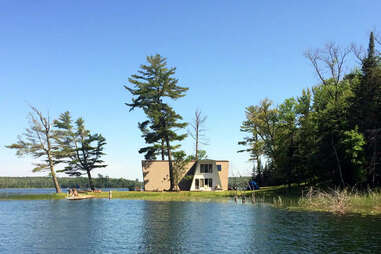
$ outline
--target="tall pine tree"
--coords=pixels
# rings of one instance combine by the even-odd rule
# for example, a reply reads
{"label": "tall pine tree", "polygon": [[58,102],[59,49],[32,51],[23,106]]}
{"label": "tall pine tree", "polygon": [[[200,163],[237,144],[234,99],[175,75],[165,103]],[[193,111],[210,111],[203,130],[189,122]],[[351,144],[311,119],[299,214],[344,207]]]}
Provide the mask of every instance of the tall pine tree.
{"label": "tall pine tree", "polygon": [[145,159],[154,159],[160,150],[163,158],[165,153],[167,155],[169,164],[170,186],[171,192],[177,188],[174,177],[174,168],[172,162],[172,149],[171,142],[180,141],[186,137],[186,134],[177,134],[175,130],[184,128],[187,124],[181,121],[182,117],[174,111],[174,110],[167,102],[169,98],[175,100],[184,96],[188,88],[177,85],[178,81],[174,76],[176,68],[168,68],[166,59],[158,55],[147,57],[148,65],[141,65],[137,73],[128,78],[133,87],[123,86],[133,95],[131,103],[126,103],[130,108],[130,112],[136,108],[141,108],[147,116],[147,120],[139,124],[139,127],[142,132],[142,136],[145,140],[148,146],[142,148],[138,151],[145,154]]}
{"label": "tall pine tree", "polygon": [[381,109],[381,75],[380,56],[377,55],[375,48],[375,41],[373,32],[370,33],[368,52],[367,56],[362,61],[362,65],[360,82],[354,85],[353,90],[353,96],[350,101],[351,102],[350,113],[351,126],[354,130],[358,126],[359,131],[363,134],[366,140],[366,145],[365,149],[366,155],[366,166],[368,174],[368,182],[375,186],[377,179],[381,177],[380,161],[377,148],[380,144],[381,124],[381,119],[380,115]]}

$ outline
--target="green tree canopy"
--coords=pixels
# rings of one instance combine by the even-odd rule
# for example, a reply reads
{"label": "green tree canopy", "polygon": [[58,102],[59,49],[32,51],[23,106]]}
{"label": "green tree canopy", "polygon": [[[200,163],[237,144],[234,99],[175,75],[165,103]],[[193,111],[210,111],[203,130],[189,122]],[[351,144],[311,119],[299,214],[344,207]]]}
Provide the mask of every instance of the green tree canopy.
{"label": "green tree canopy", "polygon": [[100,134],[91,134],[91,132],[85,128],[84,121],[82,118],[78,118],[73,125],[69,111],[61,114],[58,120],[54,121],[55,126],[59,129],[60,133],[59,137],[57,141],[60,145],[60,150],[62,157],[66,158],[66,166],[62,171],[71,176],[79,176],[87,173],[90,188],[95,191],[95,187],[92,180],[91,171],[98,168],[103,168],[107,166],[101,158],[104,154],[103,150],[106,143],[105,138]]}
{"label": "green tree canopy", "polygon": [[168,68],[166,59],[158,55],[147,57],[148,65],[140,65],[140,70],[129,78],[132,87],[124,86],[132,95],[131,103],[125,103],[130,107],[130,111],[136,108],[141,108],[147,116],[147,120],[138,124],[139,128],[145,141],[148,146],[142,148],[138,151],[145,154],[145,159],[154,159],[161,150],[163,160],[165,155],[168,157],[170,178],[170,190],[176,189],[174,178],[174,169],[172,163],[172,157],[171,153],[174,147],[171,143],[182,140],[188,135],[184,134],[178,134],[177,130],[185,128],[187,124],[181,121],[182,119],[181,115],[177,114],[174,110],[168,103],[171,100],[175,100],[184,96],[188,88],[177,85],[178,81],[174,76],[176,68]]}

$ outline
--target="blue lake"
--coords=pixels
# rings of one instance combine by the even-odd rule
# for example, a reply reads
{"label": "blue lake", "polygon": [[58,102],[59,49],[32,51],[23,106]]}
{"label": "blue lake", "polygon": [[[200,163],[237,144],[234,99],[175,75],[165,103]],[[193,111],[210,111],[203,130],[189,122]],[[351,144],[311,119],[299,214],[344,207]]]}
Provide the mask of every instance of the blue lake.
{"label": "blue lake", "polygon": [[95,199],[78,201],[56,200],[40,200],[26,201],[16,200],[0,201],[0,253],[381,253],[381,217],[340,216],[322,213],[295,212],[274,208],[266,205],[238,204],[231,202],[222,203],[184,202],[158,202],[138,200],[107,199]]}

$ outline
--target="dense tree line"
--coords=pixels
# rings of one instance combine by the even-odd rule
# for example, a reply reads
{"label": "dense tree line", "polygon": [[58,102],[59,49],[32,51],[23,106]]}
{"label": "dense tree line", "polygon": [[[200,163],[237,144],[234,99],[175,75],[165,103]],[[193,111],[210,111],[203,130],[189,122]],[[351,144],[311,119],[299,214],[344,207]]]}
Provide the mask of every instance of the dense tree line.
{"label": "dense tree line", "polygon": [[246,108],[246,120],[242,123],[241,130],[247,134],[243,141],[238,143],[246,147],[241,152],[250,152],[250,159],[255,161],[253,173],[259,183],[269,185],[273,184],[296,183],[321,184],[340,186],[380,186],[381,182],[381,63],[380,53],[375,49],[375,38],[371,32],[367,53],[361,59],[361,66],[356,68],[351,73],[344,73],[344,66],[351,51],[342,49],[330,43],[325,48],[313,52],[309,50],[306,54],[322,83],[308,89],[304,90],[300,96],[286,99],[279,105],[273,105],[272,101],[268,99],[262,100],[259,105],[250,106]]}
{"label": "dense tree line", "polygon": [[[54,188],[54,183],[52,182],[50,177],[0,177],[0,188]],[[130,180],[122,178],[110,178],[106,176],[98,175],[98,178],[93,178],[95,188],[128,188],[130,189],[141,188],[142,183],[136,180]],[[90,189],[89,183],[87,177],[58,177],[57,180],[59,181],[61,188],[75,188]]]}

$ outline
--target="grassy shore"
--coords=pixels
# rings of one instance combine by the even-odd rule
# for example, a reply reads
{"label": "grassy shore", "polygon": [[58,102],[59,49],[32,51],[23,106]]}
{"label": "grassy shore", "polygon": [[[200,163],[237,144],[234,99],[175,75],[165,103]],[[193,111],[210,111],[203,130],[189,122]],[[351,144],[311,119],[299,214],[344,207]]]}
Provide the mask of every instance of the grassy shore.
{"label": "grassy shore", "polygon": [[54,193],[50,194],[11,194],[7,195],[1,194],[0,196],[0,200],[54,200],[65,199],[66,195],[66,193]]}
{"label": "grassy shore", "polygon": [[255,202],[262,202],[271,203],[274,207],[284,208],[292,210],[329,212],[342,215],[344,214],[381,215],[381,190],[377,189],[362,191],[351,189],[320,189],[309,187],[303,187],[294,186],[290,189],[285,186],[276,186],[272,187],[264,188],[253,193],[245,193],[246,196]]}
{"label": "grassy shore", "polygon": [[381,190],[375,190],[361,191],[346,189],[341,190],[337,189],[333,189],[325,191],[310,188],[304,196],[298,199],[298,203],[296,208],[307,210],[330,212],[340,214],[350,214],[375,215],[381,215]]}
{"label": "grassy shore", "polygon": [[[191,192],[187,191],[175,192],[151,192],[129,191],[112,191],[112,198],[117,199],[137,199],[141,200],[162,201],[211,201],[215,200],[220,201],[227,201],[235,195],[234,191],[207,192]],[[16,194],[4,195],[0,195],[0,200],[48,200],[65,199],[67,193],[61,193],[57,194],[53,193],[54,194],[28,194],[22,195]],[[87,192],[82,195],[89,195],[95,198],[108,198],[109,194],[108,192],[103,192],[97,193]]]}
{"label": "grassy shore", "polygon": [[[112,191],[112,199],[132,199],[158,201],[196,201],[211,202],[209,201],[225,202],[233,200],[237,197],[237,203],[242,203],[242,197],[246,203],[268,203],[279,208],[284,208],[292,210],[329,212],[339,214],[381,215],[381,190],[372,190],[361,192],[347,189],[341,190],[334,190],[334,189],[322,191],[317,189],[294,186],[290,189],[283,185],[281,186],[264,187],[259,190],[253,191],[230,191],[208,192],[190,192],[186,191],[178,192],[160,192]],[[66,193],[58,194],[0,195],[0,200],[50,200],[65,199]],[[108,198],[109,192],[94,193],[90,192],[84,194],[97,198]]]}

